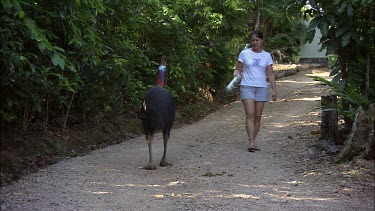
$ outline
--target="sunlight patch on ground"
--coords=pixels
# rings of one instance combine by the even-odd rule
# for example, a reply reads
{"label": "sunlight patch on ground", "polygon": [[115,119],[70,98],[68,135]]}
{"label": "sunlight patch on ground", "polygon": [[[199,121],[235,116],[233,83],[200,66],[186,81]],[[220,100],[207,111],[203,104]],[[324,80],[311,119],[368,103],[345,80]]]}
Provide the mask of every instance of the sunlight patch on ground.
{"label": "sunlight patch on ground", "polygon": [[311,115],[315,115],[316,116],[320,115],[320,110],[318,111],[314,111],[310,112]]}
{"label": "sunlight patch on ground", "polygon": [[304,183],[305,182],[293,181],[291,182],[286,182],[287,184],[291,184],[295,186],[299,185]]}
{"label": "sunlight patch on ground", "polygon": [[146,185],[149,187],[160,187],[162,186],[158,184],[155,184],[151,185]]}
{"label": "sunlight patch on ground", "polygon": [[311,171],[313,172],[305,172],[305,173],[304,177],[311,176],[323,175],[322,174],[322,173]]}
{"label": "sunlight patch on ground", "polygon": [[318,83],[313,81],[311,82],[301,82],[290,80],[283,80],[281,81],[277,81],[278,84],[281,84],[286,83],[284,84],[288,83],[299,84],[306,84],[313,85]]}
{"label": "sunlight patch on ground", "polygon": [[300,98],[290,99],[287,101],[320,101],[321,99],[320,95],[319,97],[304,98]]}
{"label": "sunlight patch on ground", "polygon": [[102,182],[91,182],[91,184],[98,185],[106,185],[108,183]]}
{"label": "sunlight patch on ground", "polygon": [[271,125],[274,125],[272,126],[279,127],[284,127],[288,126],[288,123],[275,123]]}
{"label": "sunlight patch on ground", "polygon": [[279,71],[290,70],[295,69],[297,68],[297,64],[275,64],[273,65],[273,69],[275,72]]}
{"label": "sunlight patch on ground", "polygon": [[113,186],[118,187],[145,187],[145,186],[137,184],[116,184]]}
{"label": "sunlight patch on ground", "polygon": [[309,200],[312,201],[334,201],[339,200],[336,198],[318,197],[311,197],[297,196],[293,196],[289,193],[287,194],[283,193],[282,195],[278,194],[265,193],[265,195],[271,196],[275,198],[289,199],[299,201]]}
{"label": "sunlight patch on ground", "polygon": [[322,77],[328,78],[329,76],[329,72],[317,72],[315,71],[311,74],[304,74],[307,76],[314,76],[321,77],[324,78]]}
{"label": "sunlight patch on ground", "polygon": [[164,195],[162,194],[157,194],[153,195],[155,198],[164,198]]}
{"label": "sunlight patch on ground", "polygon": [[359,170],[353,170],[349,171],[343,173],[346,175],[353,175],[359,173]]}
{"label": "sunlight patch on ground", "polygon": [[283,128],[288,126],[290,124],[288,123],[275,123],[271,124],[271,125],[277,128]]}
{"label": "sunlight patch on ground", "polygon": [[179,184],[183,184],[185,182],[176,181],[174,182],[170,182],[166,185],[171,186],[175,186]]}
{"label": "sunlight patch on ground", "polygon": [[171,196],[174,197],[178,197],[183,198],[181,197],[188,198],[193,198],[198,196],[198,194],[188,193],[171,193]]}
{"label": "sunlight patch on ground", "polygon": [[[139,188],[152,187],[162,187],[162,185],[158,184],[151,184],[145,185],[129,183],[130,184],[115,184],[112,186],[119,187],[135,187]],[[175,186],[179,184],[183,184],[186,182],[177,181],[174,181],[167,183],[166,186]]]}
{"label": "sunlight patch on ground", "polygon": [[114,184],[115,187],[160,187],[162,186],[158,184],[146,185],[134,184],[131,183],[127,184]]}
{"label": "sunlight patch on ground", "polygon": [[237,198],[252,199],[260,199],[260,197],[258,196],[256,196],[248,194],[231,194],[229,195],[218,195],[214,197],[217,198],[221,198],[228,199]]}
{"label": "sunlight patch on ground", "polygon": [[96,191],[98,192],[91,192],[91,193],[100,195],[101,194],[112,194],[112,192],[100,191]]}
{"label": "sunlight patch on ground", "polygon": [[105,171],[112,172],[110,171],[120,172],[120,170],[118,169],[109,169],[107,168],[102,170],[104,171],[107,172]]}
{"label": "sunlight patch on ground", "polygon": [[253,189],[261,189],[270,188],[274,186],[272,185],[252,185],[242,184],[238,184],[238,186],[245,187]]}
{"label": "sunlight patch on ground", "polygon": [[301,126],[314,126],[319,124],[321,122],[319,121],[293,121],[295,122],[291,122],[290,125],[295,124]]}

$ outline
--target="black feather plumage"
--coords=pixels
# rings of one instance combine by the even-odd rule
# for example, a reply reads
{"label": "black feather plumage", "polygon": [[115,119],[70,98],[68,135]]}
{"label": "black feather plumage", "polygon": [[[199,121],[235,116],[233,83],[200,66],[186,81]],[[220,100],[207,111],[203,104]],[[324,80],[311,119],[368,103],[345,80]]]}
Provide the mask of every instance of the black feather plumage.
{"label": "black feather plumage", "polygon": [[161,166],[173,165],[166,161],[167,144],[170,136],[170,132],[173,126],[175,115],[176,105],[175,100],[170,91],[166,89],[159,86],[154,86],[146,93],[139,116],[142,121],[148,144],[149,148],[149,162],[145,169],[152,170],[157,169],[153,162],[152,151],[152,147],[153,137],[154,133],[158,130],[163,130],[163,135],[164,149],[163,156],[160,163],[160,167]]}

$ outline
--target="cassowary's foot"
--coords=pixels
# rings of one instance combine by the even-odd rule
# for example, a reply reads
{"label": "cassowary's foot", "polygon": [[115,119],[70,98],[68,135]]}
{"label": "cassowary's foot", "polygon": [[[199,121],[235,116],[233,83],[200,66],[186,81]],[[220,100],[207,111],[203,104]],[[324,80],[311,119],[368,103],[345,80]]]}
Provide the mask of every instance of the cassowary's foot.
{"label": "cassowary's foot", "polygon": [[156,168],[157,170],[156,165],[153,164],[149,164],[144,167],[143,168],[143,169],[150,170],[156,170]]}
{"label": "cassowary's foot", "polygon": [[160,163],[160,166],[173,166],[173,164],[164,160],[163,159]]}

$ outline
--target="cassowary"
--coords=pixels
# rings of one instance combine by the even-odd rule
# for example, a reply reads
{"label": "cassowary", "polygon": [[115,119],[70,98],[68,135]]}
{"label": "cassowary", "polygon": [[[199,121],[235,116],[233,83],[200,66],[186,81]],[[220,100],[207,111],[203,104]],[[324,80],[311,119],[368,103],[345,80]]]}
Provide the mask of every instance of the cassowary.
{"label": "cassowary", "polygon": [[167,146],[174,120],[175,116],[175,109],[176,107],[175,100],[170,91],[164,88],[163,89],[164,81],[165,61],[163,57],[161,64],[159,67],[158,86],[154,86],[146,92],[139,117],[142,121],[143,127],[146,135],[146,139],[148,144],[149,150],[149,161],[148,165],[143,169],[152,170],[156,169],[156,165],[153,163],[152,150],[153,134],[158,130],[163,130],[163,135],[164,149],[163,156],[160,163],[160,166],[167,166],[172,164],[166,161]]}

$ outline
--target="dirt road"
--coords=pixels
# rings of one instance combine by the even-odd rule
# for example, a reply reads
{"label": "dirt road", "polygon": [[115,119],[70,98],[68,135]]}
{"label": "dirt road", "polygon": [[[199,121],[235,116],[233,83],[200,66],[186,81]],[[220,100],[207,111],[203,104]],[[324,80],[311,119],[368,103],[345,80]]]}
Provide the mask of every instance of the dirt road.
{"label": "dirt road", "polygon": [[[195,124],[172,130],[167,157],[175,166],[160,168],[154,171],[140,169],[148,162],[148,149],[144,136],[116,145],[95,151],[88,155],[67,160],[25,177],[16,183],[1,188],[1,210],[370,210],[374,210],[374,177],[369,172],[374,163],[360,160],[347,164],[336,164],[310,150],[309,145],[318,138],[314,131],[319,129],[319,110],[313,110],[320,105],[320,96],[327,87],[318,84],[306,76],[312,74],[327,77],[327,72],[308,70],[277,80],[279,99],[266,105],[261,130],[258,137],[258,145],[262,150],[248,153],[242,103],[236,102],[221,109]],[[154,145],[154,159],[160,161],[162,154],[162,135],[157,133]]]}

